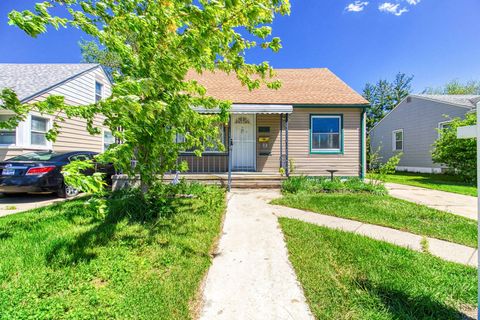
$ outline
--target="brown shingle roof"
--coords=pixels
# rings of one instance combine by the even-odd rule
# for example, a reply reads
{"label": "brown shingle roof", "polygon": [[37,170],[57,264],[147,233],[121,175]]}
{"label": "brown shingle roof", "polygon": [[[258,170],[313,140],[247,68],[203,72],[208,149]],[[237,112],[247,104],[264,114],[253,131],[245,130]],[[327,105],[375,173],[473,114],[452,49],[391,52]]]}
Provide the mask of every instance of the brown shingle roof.
{"label": "brown shingle roof", "polygon": [[234,103],[257,104],[308,104],[331,105],[360,105],[368,104],[368,101],[352,89],[328,69],[324,68],[318,69],[275,69],[276,79],[280,80],[282,84],[281,88],[277,90],[268,88],[263,84],[261,88],[250,91],[237,80],[234,73],[227,75],[226,73],[218,71],[214,72],[205,72],[200,75],[193,73],[188,74],[188,78],[194,78],[207,89],[207,95],[222,100],[228,100]]}

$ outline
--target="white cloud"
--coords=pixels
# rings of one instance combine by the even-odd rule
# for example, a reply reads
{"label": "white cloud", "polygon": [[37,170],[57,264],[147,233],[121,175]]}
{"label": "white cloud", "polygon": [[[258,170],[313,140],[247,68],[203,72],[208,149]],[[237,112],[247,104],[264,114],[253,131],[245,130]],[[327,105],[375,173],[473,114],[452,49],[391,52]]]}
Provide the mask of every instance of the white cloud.
{"label": "white cloud", "polygon": [[406,0],[407,3],[411,5],[418,5],[416,4],[420,3],[421,0]]}
{"label": "white cloud", "polygon": [[[356,1],[350,4],[344,9],[350,12],[358,12],[363,11],[365,7],[370,3],[366,1]],[[408,0],[411,1],[416,1],[414,0]]]}
{"label": "white cloud", "polygon": [[[404,8],[400,8],[400,4],[395,4],[387,2],[380,4],[378,8],[380,11],[390,13],[396,16],[401,16],[403,13],[408,12],[408,9]],[[406,0],[409,1],[417,1],[415,0]]]}

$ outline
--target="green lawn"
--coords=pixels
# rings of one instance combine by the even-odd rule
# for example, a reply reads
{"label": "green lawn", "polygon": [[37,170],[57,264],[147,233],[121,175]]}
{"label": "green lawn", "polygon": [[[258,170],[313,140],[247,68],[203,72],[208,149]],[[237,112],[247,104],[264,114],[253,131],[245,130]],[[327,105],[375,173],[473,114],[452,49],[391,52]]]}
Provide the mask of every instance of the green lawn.
{"label": "green lawn", "polygon": [[137,206],[132,202],[123,204],[124,215],[109,215],[104,219],[96,219],[87,214],[81,199],[0,219],[0,319],[191,319],[199,285],[211,262],[211,251],[215,240],[219,233],[224,207],[224,192],[218,189],[198,198],[171,200],[176,211],[167,217],[146,221],[130,215],[128,206]]}
{"label": "green lawn", "polygon": [[320,213],[393,228],[431,237],[467,245],[473,247],[477,247],[477,225],[476,221],[391,197],[368,194],[307,193],[303,192],[295,194],[288,194],[281,198],[273,201],[272,203]]}
{"label": "green lawn", "polygon": [[285,235],[290,258],[299,280],[304,289],[306,297],[313,313],[317,319],[409,319],[462,319],[457,310],[472,313],[476,304],[477,294],[477,280],[476,269],[444,261],[430,255],[416,252],[403,248],[350,233],[325,228],[291,219],[281,218],[280,223]]}
{"label": "green lawn", "polygon": [[426,174],[402,172],[398,172],[394,174],[388,175],[385,181],[387,182],[396,183],[415,186],[437,190],[473,196],[477,196],[477,189],[475,185],[464,183],[455,176],[443,174]]}

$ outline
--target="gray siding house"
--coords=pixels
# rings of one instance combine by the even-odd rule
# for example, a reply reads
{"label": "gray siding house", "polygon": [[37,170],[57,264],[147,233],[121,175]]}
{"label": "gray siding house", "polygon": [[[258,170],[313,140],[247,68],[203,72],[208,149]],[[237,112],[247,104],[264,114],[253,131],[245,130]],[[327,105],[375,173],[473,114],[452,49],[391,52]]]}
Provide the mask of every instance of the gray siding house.
{"label": "gray siding house", "polygon": [[468,95],[420,95],[410,95],[401,102],[370,131],[370,143],[373,151],[380,149],[379,153],[384,162],[398,152],[404,153],[396,170],[405,171],[428,173],[439,173],[443,170],[441,165],[432,162],[433,143],[438,139],[439,133],[438,129],[448,126],[449,121],[456,117],[462,118],[475,107],[476,103],[480,100],[480,96]]}

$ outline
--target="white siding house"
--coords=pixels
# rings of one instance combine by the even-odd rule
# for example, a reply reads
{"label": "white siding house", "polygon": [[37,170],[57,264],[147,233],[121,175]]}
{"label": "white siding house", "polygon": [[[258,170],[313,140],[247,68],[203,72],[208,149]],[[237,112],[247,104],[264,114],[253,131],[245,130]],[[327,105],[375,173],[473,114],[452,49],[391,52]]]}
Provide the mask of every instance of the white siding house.
{"label": "white siding house", "polygon": [[[101,66],[97,64],[0,64],[0,90],[7,87],[14,90],[22,103],[31,103],[43,100],[50,95],[63,95],[67,104],[74,106],[92,104],[98,99],[109,97],[111,93],[112,84],[109,78]],[[57,151],[84,150],[102,152],[105,146],[112,142],[112,137],[107,128],[103,126],[101,117],[96,118],[96,123],[102,130],[102,134],[93,136],[88,133],[85,120],[77,118],[67,119],[61,126],[60,133],[56,141],[52,142],[45,140],[45,133],[51,128],[54,115],[49,115],[32,112],[25,121],[21,122],[15,131],[0,130],[0,161],[26,152],[38,150],[53,150]],[[0,120],[8,118],[8,111],[0,109]]]}

